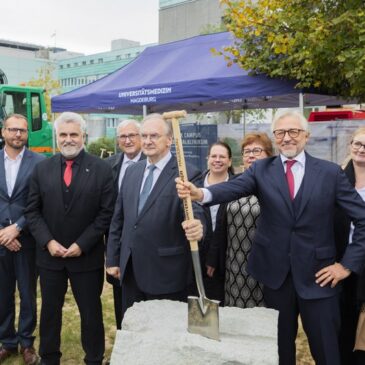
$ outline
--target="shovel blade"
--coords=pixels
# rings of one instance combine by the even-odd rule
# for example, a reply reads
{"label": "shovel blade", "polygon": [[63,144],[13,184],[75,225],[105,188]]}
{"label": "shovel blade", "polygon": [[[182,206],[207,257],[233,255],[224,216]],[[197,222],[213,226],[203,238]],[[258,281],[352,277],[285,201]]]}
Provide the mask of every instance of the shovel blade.
{"label": "shovel blade", "polygon": [[199,297],[188,296],[188,331],[191,333],[198,334],[211,339],[219,341],[219,314],[218,316],[219,301],[213,300],[203,297],[203,301],[205,312],[204,314],[202,310],[199,301]]}

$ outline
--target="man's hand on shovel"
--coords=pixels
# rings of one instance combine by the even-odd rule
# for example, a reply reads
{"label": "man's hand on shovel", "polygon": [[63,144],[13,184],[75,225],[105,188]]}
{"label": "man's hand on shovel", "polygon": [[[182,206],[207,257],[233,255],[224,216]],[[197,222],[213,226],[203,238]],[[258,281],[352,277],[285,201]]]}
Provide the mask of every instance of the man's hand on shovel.
{"label": "man's hand on shovel", "polygon": [[193,219],[191,220],[186,220],[182,222],[182,226],[185,231],[185,234],[188,241],[199,241],[202,239],[203,235],[203,226],[199,219]]}
{"label": "man's hand on shovel", "polygon": [[190,194],[190,196],[192,201],[202,201],[204,196],[202,190],[198,188],[192,183],[188,181],[184,182],[179,177],[175,179],[177,192],[180,199],[188,198]]}

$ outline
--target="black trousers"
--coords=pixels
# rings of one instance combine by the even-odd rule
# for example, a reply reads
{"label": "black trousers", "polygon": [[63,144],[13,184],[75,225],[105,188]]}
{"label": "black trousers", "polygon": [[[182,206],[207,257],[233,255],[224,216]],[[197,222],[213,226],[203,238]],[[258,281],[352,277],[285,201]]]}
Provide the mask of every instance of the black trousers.
{"label": "black trousers", "polygon": [[[0,247],[0,342],[5,349],[16,349],[19,344],[23,347],[28,347],[33,346],[34,338],[33,333],[36,326],[36,294],[37,274],[35,258],[35,249],[22,248],[19,252],[12,252],[4,247]],[[16,330],[15,323],[15,293],[17,285],[20,295],[20,305],[18,325]]]}
{"label": "black trousers", "polygon": [[117,330],[121,330],[122,312],[122,292],[121,285],[119,279],[117,279],[107,274],[106,273],[106,278],[107,282],[111,284],[113,287],[114,312],[115,316],[116,326]]}
{"label": "black trousers", "polygon": [[85,352],[84,362],[87,364],[96,364],[101,365],[103,359],[105,347],[104,328],[102,314],[102,307],[100,297],[102,292],[104,279],[104,268],[86,272],[70,272],[66,270],[57,271],[39,268],[42,302],[40,324],[40,344],[39,353],[42,359],[42,364],[47,365],[59,365],[62,354],[60,351],[62,319],[62,309],[69,279],[73,294],[79,310],[81,321],[81,340],[82,346]]}
{"label": "black trousers", "polygon": [[125,274],[122,283],[122,320],[128,308],[132,307],[134,303],[142,301],[152,300],[159,299],[164,299],[180,301],[187,302],[187,287],[183,290],[178,292],[159,294],[151,294],[141,291],[138,286],[135,280],[133,271],[132,262],[131,258],[128,262]]}
{"label": "black trousers", "polygon": [[307,336],[311,353],[315,361],[316,365],[340,365],[340,357],[338,339],[340,324],[339,300],[337,295],[327,298],[309,300],[301,298],[296,292],[291,274],[289,274],[282,286],[276,290],[264,287],[264,299],[268,308],[279,310],[278,331],[279,365],[296,365],[296,353],[295,340],[297,335],[298,323],[298,316],[300,314],[304,330]]}

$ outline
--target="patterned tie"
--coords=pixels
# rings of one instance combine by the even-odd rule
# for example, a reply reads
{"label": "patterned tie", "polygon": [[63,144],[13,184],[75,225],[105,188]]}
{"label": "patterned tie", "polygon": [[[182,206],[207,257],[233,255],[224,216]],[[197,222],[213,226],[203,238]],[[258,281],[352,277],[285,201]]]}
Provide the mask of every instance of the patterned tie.
{"label": "patterned tie", "polygon": [[140,194],[138,208],[138,213],[139,215],[148,197],[152,187],[153,179],[153,171],[155,170],[156,166],[152,164],[148,166],[149,172],[143,186],[142,190]]}
{"label": "patterned tie", "polygon": [[66,167],[65,169],[63,178],[66,185],[68,187],[70,186],[72,179],[72,166],[74,162],[73,160],[66,160]]}
{"label": "patterned tie", "polygon": [[291,200],[294,200],[294,192],[295,190],[294,177],[293,173],[291,169],[293,165],[298,161],[295,160],[287,160],[286,163],[287,167],[286,172],[286,177],[289,189],[289,192]]}

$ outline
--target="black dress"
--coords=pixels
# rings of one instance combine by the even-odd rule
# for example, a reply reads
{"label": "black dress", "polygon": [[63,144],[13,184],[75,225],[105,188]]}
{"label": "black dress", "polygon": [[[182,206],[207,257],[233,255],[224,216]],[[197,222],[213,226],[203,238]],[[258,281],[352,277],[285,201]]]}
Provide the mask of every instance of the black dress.
{"label": "black dress", "polygon": [[[365,301],[365,271],[360,275],[353,273],[342,282],[343,289],[340,295],[341,327],[339,338],[339,343],[342,365],[365,365],[365,351],[353,351],[355,339],[357,323],[361,306]],[[335,213],[335,238],[337,250],[337,261],[341,260],[349,241],[349,237],[351,221],[349,217],[338,207]],[[350,161],[345,168],[345,172],[353,186],[355,186],[355,175],[352,161]]]}

